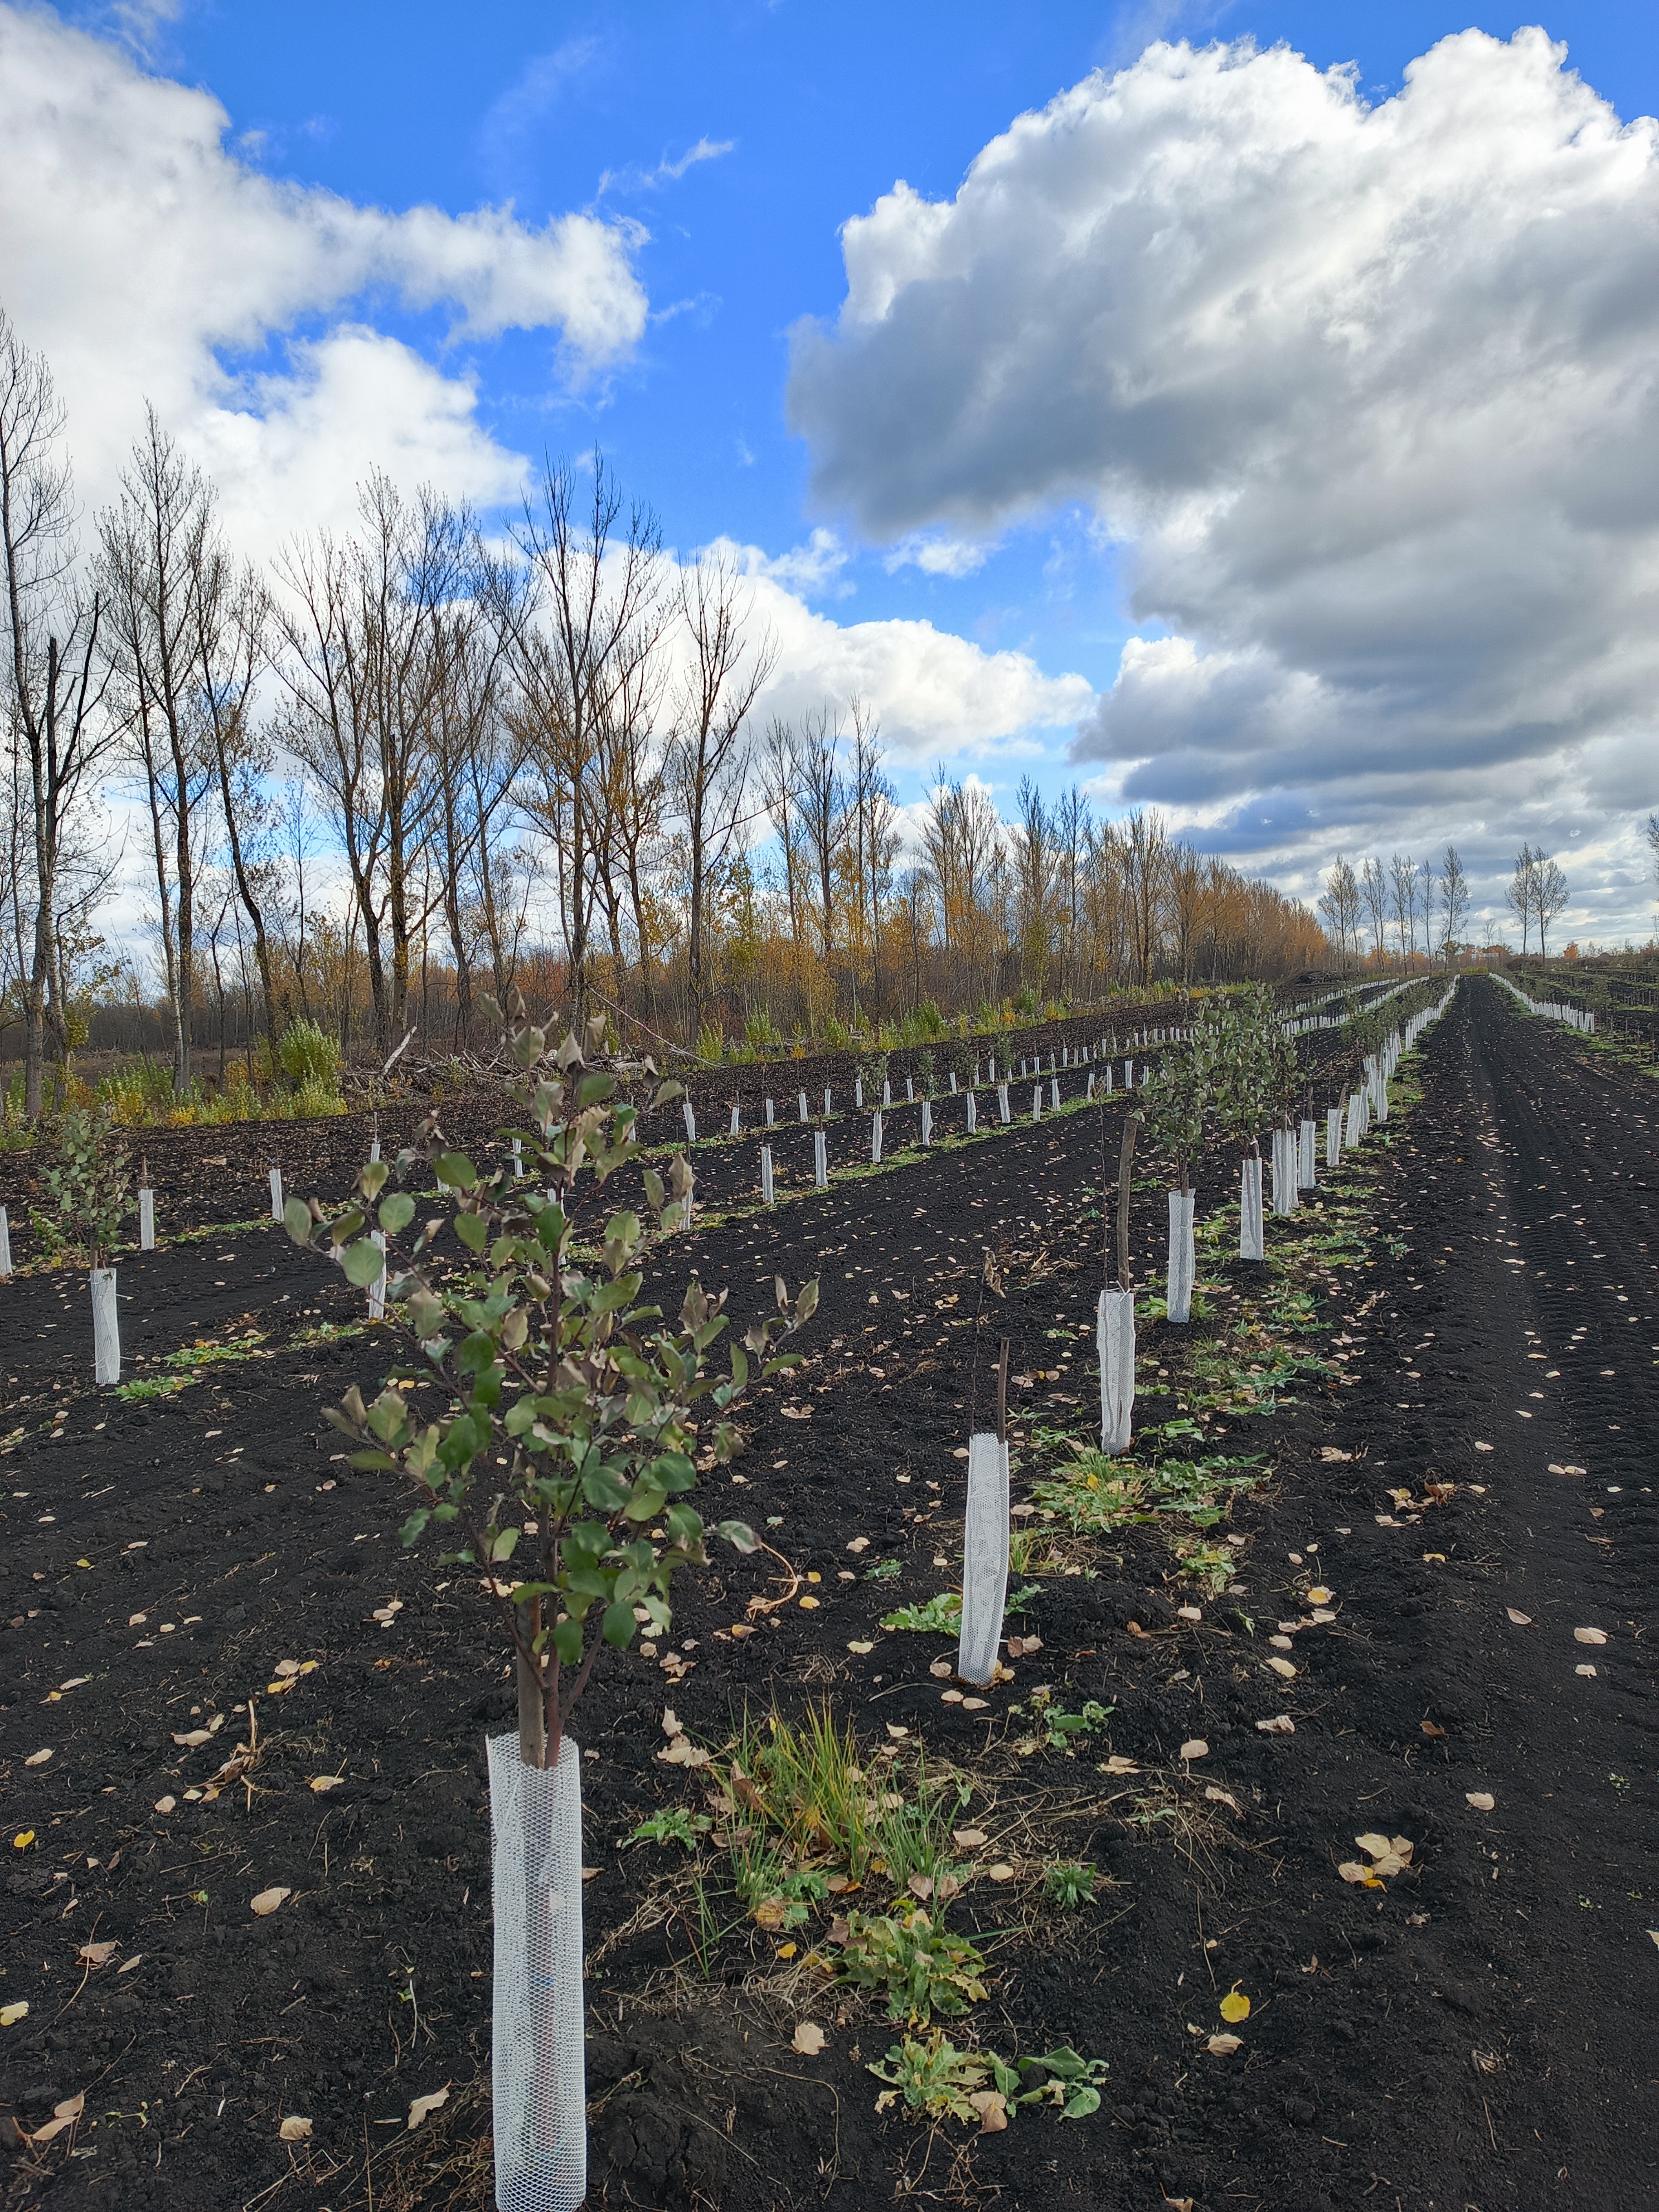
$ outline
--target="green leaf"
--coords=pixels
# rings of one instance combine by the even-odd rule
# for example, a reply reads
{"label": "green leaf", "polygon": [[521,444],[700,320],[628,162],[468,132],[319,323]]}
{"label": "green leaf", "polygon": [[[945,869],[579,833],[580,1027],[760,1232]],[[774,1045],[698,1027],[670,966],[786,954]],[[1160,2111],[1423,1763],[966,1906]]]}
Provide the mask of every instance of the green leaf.
{"label": "green leaf", "polygon": [[620,1511],[627,1503],[629,1489],[608,1468],[599,1465],[584,1472],[581,1480],[581,1494],[585,1504],[593,1510],[611,1513]]}
{"label": "green leaf", "polygon": [[381,1229],[389,1234],[397,1234],[404,1229],[413,1218],[416,1210],[414,1198],[407,1193],[392,1193],[380,1202],[378,1217]]}
{"label": "green leaf", "polygon": [[295,1243],[302,1248],[309,1246],[313,1225],[309,1208],[305,1202],[291,1196],[286,1201],[283,1211],[283,1223],[288,1234]]}
{"label": "green leaf", "polygon": [[350,1455],[349,1464],[355,1469],[360,1471],[383,1471],[395,1468],[397,1462],[387,1454],[373,1450],[364,1450]]}
{"label": "green leaf", "polygon": [[738,1520],[727,1519],[717,1524],[716,1534],[742,1553],[751,1553],[758,1549],[758,1540],[747,1524]]}
{"label": "green leaf", "polygon": [[348,1279],[362,1289],[379,1279],[385,1271],[386,1259],[384,1253],[367,1237],[345,1248],[343,1266]]}
{"label": "green leaf", "polygon": [[462,1153],[447,1152],[439,1156],[434,1164],[434,1170],[440,1184],[465,1191],[472,1190],[477,1183],[477,1173],[471,1161]]}
{"label": "green leaf", "polygon": [[358,1176],[358,1185],[365,1198],[372,1202],[384,1187],[389,1174],[389,1164],[383,1161],[366,1163]]}
{"label": "green leaf", "polygon": [[402,1543],[406,1547],[412,1545],[424,1531],[431,1516],[429,1509],[416,1508],[403,1523],[399,1532]]}
{"label": "green leaf", "polygon": [[1099,2109],[1101,2102],[1100,2094],[1095,2088],[1085,2086],[1077,2089],[1067,2098],[1061,2112],[1062,2119],[1074,2119],[1091,2115]]}
{"label": "green leaf", "polygon": [[604,1640],[614,1648],[626,1649],[631,1642],[636,1627],[631,1604],[625,1602],[613,1602],[605,1610],[603,1624]]}
{"label": "green leaf", "polygon": [[489,1238],[489,1227],[484,1218],[477,1213],[463,1212],[456,1214],[454,1224],[457,1235],[462,1243],[475,1253],[482,1253]]}
{"label": "green leaf", "polygon": [[579,1664],[582,1656],[584,1638],[583,1624],[576,1619],[568,1618],[555,1624],[550,1632],[552,1644],[562,1665],[572,1666]]}

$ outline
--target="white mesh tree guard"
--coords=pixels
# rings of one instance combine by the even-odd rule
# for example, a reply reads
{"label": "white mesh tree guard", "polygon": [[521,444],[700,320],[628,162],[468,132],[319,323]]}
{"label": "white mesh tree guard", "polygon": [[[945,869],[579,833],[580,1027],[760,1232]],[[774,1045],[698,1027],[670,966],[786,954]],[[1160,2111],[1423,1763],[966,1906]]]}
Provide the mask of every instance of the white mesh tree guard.
{"label": "white mesh tree guard", "polygon": [[772,1152],[770,1146],[763,1146],[761,1152],[761,1178],[763,1202],[769,1206],[774,1203],[774,1176]]}
{"label": "white mesh tree guard", "polygon": [[686,1139],[689,1143],[695,1143],[696,1139],[696,1123],[692,1104],[689,1099],[683,1102],[683,1117]]}
{"label": "white mesh tree guard", "polygon": [[154,1250],[155,1245],[154,1189],[145,1186],[138,1191],[140,1249],[144,1251]]}
{"label": "white mesh tree guard", "polygon": [[883,1127],[881,1113],[878,1112],[872,1117],[871,1159],[872,1165],[880,1164],[882,1157]]}
{"label": "white mesh tree guard", "polygon": [[1241,1171],[1240,1235],[1239,1256],[1244,1260],[1259,1261],[1266,1258],[1262,1212],[1262,1162],[1258,1152],[1243,1158]]}
{"label": "white mesh tree guard", "polygon": [[962,1612],[957,1669],[959,1679],[983,1687],[994,1680],[1001,1635],[1008,1574],[1010,1515],[1008,1445],[989,1432],[969,1437]]}
{"label": "white mesh tree guard", "polygon": [[279,1166],[273,1164],[270,1169],[270,1182],[271,1216],[274,1220],[282,1221],[283,1214],[283,1191],[282,1173]]}
{"label": "white mesh tree guard", "polygon": [[1340,1165],[1342,1148],[1342,1110],[1340,1106],[1331,1106],[1327,1111],[1326,1164],[1328,1170],[1334,1170]]}
{"label": "white mesh tree guard", "polygon": [[542,1771],[522,1764],[517,1731],[488,1741],[493,1848],[494,1960],[492,2091],[496,2212],[578,2212],[586,2191],[580,1751],[568,1735],[562,1741],[557,1768]]}
{"label": "white mesh tree guard", "polygon": [[1184,1324],[1189,1321],[1195,1273],[1195,1257],[1194,1221],[1195,1192],[1169,1191],[1169,1244],[1167,1287],[1167,1316],[1171,1323]]}
{"label": "white mesh tree guard", "polygon": [[1273,1129],[1272,1139],[1273,1207],[1275,1215],[1285,1216],[1297,1212],[1298,1204],[1294,1133],[1285,1127]]}
{"label": "white mesh tree guard", "polygon": [[121,1370],[121,1357],[117,1299],[117,1271],[113,1268],[94,1268],[90,1271],[90,1282],[96,1383],[101,1386],[119,1383]]}
{"label": "white mesh tree guard", "polygon": [[932,1143],[933,1126],[931,1101],[923,1100],[921,1109],[921,1144],[923,1148],[929,1148]]}
{"label": "white mesh tree guard", "polygon": [[977,1126],[976,1098],[974,1091],[970,1089],[966,1095],[966,1112],[967,1127],[969,1133],[975,1133]]}
{"label": "white mesh tree guard", "polygon": [[814,1130],[814,1170],[816,1187],[821,1189],[827,1188],[828,1179],[827,1152],[825,1133],[823,1129]]}
{"label": "white mesh tree guard", "polygon": [[1316,1188],[1316,1123],[1312,1118],[1304,1118],[1300,1121],[1297,1158],[1297,1181],[1299,1188],[1306,1189]]}
{"label": "white mesh tree guard", "polygon": [[10,1247],[9,1220],[6,1209],[0,1206],[0,1276],[9,1276],[14,1270]]}
{"label": "white mesh tree guard", "polygon": [[1115,1286],[1102,1291],[1097,1305],[1097,1340],[1102,1389],[1102,1450],[1113,1456],[1126,1451],[1130,1445],[1135,1389],[1135,1322],[1133,1293]]}

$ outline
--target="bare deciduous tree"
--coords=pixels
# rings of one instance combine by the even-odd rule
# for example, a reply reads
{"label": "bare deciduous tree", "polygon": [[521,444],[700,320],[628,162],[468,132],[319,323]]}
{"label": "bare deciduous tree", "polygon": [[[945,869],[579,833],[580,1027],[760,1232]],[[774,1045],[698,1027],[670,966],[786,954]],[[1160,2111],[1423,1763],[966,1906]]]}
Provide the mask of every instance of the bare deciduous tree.
{"label": "bare deciduous tree", "polygon": [[6,662],[10,935],[23,1015],[25,1112],[33,1118],[42,1109],[46,1053],[62,1063],[68,1051],[67,990],[59,939],[59,890],[74,852],[70,819],[110,747],[112,729],[103,713],[106,676],[99,667],[102,603],[80,585],[71,469],[63,442],[64,416],[46,357],[27,347],[0,310],[0,550],[5,565]]}

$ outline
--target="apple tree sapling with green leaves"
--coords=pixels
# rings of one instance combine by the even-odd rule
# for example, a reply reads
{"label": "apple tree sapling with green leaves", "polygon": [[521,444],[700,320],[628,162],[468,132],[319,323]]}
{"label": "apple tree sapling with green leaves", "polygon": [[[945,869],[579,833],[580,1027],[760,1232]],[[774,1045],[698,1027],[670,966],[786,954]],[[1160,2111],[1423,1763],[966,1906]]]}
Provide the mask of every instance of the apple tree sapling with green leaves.
{"label": "apple tree sapling with green leaves", "polygon": [[[730,1345],[728,1373],[707,1365],[714,1343],[728,1328],[724,1291],[711,1297],[694,1278],[674,1322],[641,1298],[647,1230],[638,1212],[621,1209],[580,1238],[572,1218],[584,1171],[598,1185],[638,1158],[640,1114],[570,1034],[554,1050],[518,1009],[507,1040],[525,1077],[526,1126],[508,1133],[526,1164],[517,1182],[506,1168],[487,1174],[445,1143],[435,1115],[398,1159],[395,1181],[424,1164],[441,1202],[425,1219],[415,1194],[393,1187],[393,1169],[371,1162],[359,1172],[356,1196],[343,1208],[290,1200],[285,1224],[301,1245],[322,1245],[365,1288],[383,1276],[387,1319],[408,1343],[410,1373],[393,1376],[369,1405],[355,1389],[329,1418],[359,1446],[353,1464],[404,1476],[415,1498],[401,1534],[411,1546],[430,1531],[447,1540],[441,1563],[476,1570],[516,1664],[518,1730],[489,1744],[495,1847],[495,2126],[497,2203],[503,2212],[574,2212],[586,2186],[580,1967],[580,1795],[571,1718],[603,1650],[626,1651],[641,1627],[660,1635],[672,1622],[671,1585],[677,1572],[708,1565],[704,1523],[690,1501],[700,1467],[730,1457],[733,1437],[726,1416],[757,1366],[763,1376],[796,1364],[774,1344],[805,1323],[817,1306],[816,1282],[791,1301],[779,1281],[776,1310]],[[693,1176],[678,1153],[665,1179],[650,1167],[641,1172],[652,1226],[664,1237],[690,1218]],[[416,1410],[411,1386],[436,1380],[448,1407],[435,1419]],[[738,1521],[715,1533],[743,1552],[757,1539]],[[659,1085],[649,1109],[679,1097],[679,1085]],[[435,1249],[452,1224],[459,1255]]]}
{"label": "apple tree sapling with green leaves", "polygon": [[1187,1044],[1167,1050],[1142,1095],[1140,1112],[1149,1139],[1172,1165],[1176,1184],[1169,1190],[1169,1237],[1165,1307],[1169,1322],[1182,1325],[1189,1321],[1195,1274],[1194,1196],[1190,1180],[1191,1163],[1201,1147],[1214,1074],[1212,1035],[1201,1028]]}
{"label": "apple tree sapling with green leaves", "polygon": [[78,1256],[88,1268],[94,1329],[95,1380],[100,1386],[119,1383],[121,1363],[114,1249],[123,1224],[131,1212],[129,1163],[107,1117],[98,1112],[71,1109],[62,1119],[57,1160],[45,1170],[42,1179],[50,1201],[49,1209],[32,1214],[32,1225],[48,1261]]}

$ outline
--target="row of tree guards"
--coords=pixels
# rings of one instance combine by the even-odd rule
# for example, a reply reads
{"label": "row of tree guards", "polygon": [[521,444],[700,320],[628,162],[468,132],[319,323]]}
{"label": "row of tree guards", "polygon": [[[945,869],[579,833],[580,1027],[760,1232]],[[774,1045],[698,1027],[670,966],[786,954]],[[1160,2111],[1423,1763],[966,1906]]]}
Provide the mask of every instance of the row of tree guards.
{"label": "row of tree guards", "polygon": [[1499,969],[1492,968],[1489,972],[1493,980],[1500,983],[1529,1013],[1572,1027],[1587,1035],[1595,1033],[1595,1016],[1592,1011],[1568,1002],[1536,1000]]}

